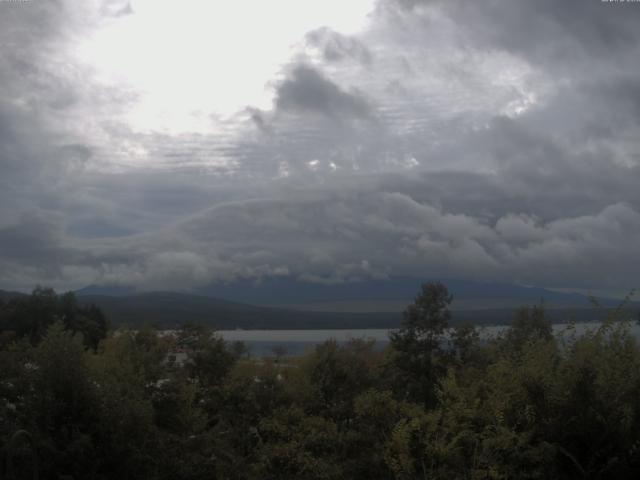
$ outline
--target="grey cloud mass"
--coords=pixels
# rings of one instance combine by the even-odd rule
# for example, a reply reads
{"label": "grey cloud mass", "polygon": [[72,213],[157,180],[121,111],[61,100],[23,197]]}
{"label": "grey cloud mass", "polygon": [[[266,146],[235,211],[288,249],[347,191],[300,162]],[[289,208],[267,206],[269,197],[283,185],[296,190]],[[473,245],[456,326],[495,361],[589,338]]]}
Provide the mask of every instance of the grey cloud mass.
{"label": "grey cloud mass", "polygon": [[323,27],[309,32],[305,37],[306,42],[311,48],[315,48],[319,50],[324,60],[331,62],[340,62],[349,59],[353,59],[365,65],[369,65],[373,60],[372,54],[365,44],[353,37],[343,35],[326,27]]}
{"label": "grey cloud mass", "polygon": [[313,282],[341,282],[398,275],[490,279],[551,287],[619,291],[637,286],[640,256],[640,4],[587,1],[378,1],[364,31],[348,36],[327,28],[314,29],[304,36],[277,78],[266,79],[274,100],[270,108],[242,105],[234,116],[222,117],[211,111],[210,131],[147,131],[135,127],[128,114],[145,96],[127,84],[99,77],[74,54],[73,45],[106,22],[120,22],[136,14],[135,2],[88,2],[79,9],[69,1],[0,3],[0,288],[30,289],[37,282],[70,289],[93,283],[132,285],[142,289],[187,288],[240,278],[287,276]]}
{"label": "grey cloud mass", "polygon": [[367,119],[371,114],[371,109],[366,100],[357,92],[346,92],[326,78],[313,68],[305,65],[297,65],[286,79],[278,86],[275,101],[275,107],[280,110],[308,113],[317,113],[334,117],[338,119],[352,117]]}

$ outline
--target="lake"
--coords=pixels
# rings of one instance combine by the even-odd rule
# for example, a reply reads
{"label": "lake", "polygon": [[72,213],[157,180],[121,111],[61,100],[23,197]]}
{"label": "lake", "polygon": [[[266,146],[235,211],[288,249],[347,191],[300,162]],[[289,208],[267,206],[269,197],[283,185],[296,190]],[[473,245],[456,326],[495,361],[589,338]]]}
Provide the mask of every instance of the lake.
{"label": "lake", "polygon": [[[251,355],[258,356],[273,355],[273,347],[284,347],[288,355],[294,356],[303,354],[329,339],[334,339],[339,343],[345,343],[354,338],[372,339],[376,341],[376,347],[382,349],[387,345],[389,332],[394,329],[327,329],[325,330],[221,330],[217,332],[225,340],[230,342],[241,341],[245,343]],[[481,338],[491,338],[503,332],[508,326],[490,326],[479,328]],[[601,323],[579,323],[575,325],[576,332],[580,334],[598,327]],[[567,330],[568,324],[554,324],[553,328],[555,334],[560,335]],[[640,339],[640,325],[635,323],[630,327],[636,338]]]}

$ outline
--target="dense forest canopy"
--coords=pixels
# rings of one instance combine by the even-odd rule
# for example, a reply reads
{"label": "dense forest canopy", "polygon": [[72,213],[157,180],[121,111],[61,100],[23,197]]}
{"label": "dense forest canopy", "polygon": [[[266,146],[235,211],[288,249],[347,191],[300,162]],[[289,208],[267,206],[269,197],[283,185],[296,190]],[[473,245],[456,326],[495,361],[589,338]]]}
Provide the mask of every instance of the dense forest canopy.
{"label": "dense forest canopy", "polygon": [[375,349],[372,341],[357,338],[344,345],[329,340],[302,357],[251,358],[241,344],[227,344],[208,327],[185,324],[175,335],[163,336],[151,328],[108,331],[106,319],[96,307],[78,306],[73,294],[58,295],[47,289],[36,288],[32,295],[0,303],[0,454],[4,461],[1,472],[9,478],[32,478],[34,468],[41,478],[108,479],[384,479],[637,478],[640,473],[640,350],[622,310],[605,318],[597,328],[578,336],[570,324],[561,336],[554,336],[542,306],[523,307],[505,334],[482,342],[474,326],[457,327],[448,335],[451,295],[441,283],[426,283],[405,311],[402,327],[390,336],[390,345],[383,351]]}

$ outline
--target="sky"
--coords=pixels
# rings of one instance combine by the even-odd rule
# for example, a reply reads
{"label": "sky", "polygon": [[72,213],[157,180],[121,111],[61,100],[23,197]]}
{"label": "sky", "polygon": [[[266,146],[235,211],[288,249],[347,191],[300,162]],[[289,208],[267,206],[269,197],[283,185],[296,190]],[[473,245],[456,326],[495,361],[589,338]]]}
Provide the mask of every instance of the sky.
{"label": "sky", "polygon": [[0,289],[31,290],[37,283],[65,290],[93,284],[133,286],[139,289],[189,290],[215,282],[282,277],[317,283],[339,283],[399,276],[497,281],[580,291],[623,292],[640,285],[640,2],[589,0],[348,0],[235,0],[231,2],[196,0],[0,0]]}

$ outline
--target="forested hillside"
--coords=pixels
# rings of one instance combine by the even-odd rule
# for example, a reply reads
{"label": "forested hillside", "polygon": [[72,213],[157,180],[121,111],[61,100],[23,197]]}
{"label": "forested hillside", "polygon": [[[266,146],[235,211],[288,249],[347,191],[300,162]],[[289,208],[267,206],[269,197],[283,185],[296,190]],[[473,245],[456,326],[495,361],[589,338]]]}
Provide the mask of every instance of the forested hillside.
{"label": "forested hillside", "polygon": [[380,353],[369,341],[356,339],[344,346],[330,340],[301,358],[249,358],[242,344],[227,344],[206,327],[185,324],[175,335],[163,336],[150,329],[108,331],[106,320],[97,307],[79,306],[71,295],[58,296],[50,290],[38,289],[31,296],[0,303],[0,454],[6,461],[0,471],[9,478],[32,478],[34,468],[42,478],[107,479],[373,479],[637,478],[640,473],[640,348],[629,332],[630,323],[621,309],[605,316],[597,328],[582,336],[573,335],[570,325],[561,337],[554,337],[542,306],[522,307],[504,335],[482,343],[474,326],[457,327],[451,336],[444,336],[451,320],[451,296],[443,284],[427,283],[404,312],[402,328],[391,335],[389,347]]}

